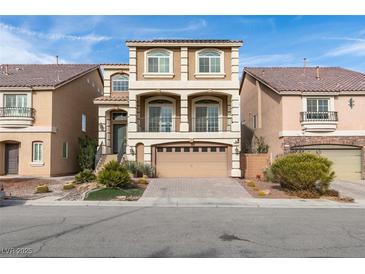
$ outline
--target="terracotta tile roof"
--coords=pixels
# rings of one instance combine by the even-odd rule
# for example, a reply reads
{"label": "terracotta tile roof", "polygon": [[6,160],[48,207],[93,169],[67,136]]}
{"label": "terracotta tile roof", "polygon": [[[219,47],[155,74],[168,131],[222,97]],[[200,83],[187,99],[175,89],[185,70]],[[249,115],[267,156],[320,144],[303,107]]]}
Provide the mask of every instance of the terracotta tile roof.
{"label": "terracotta tile roof", "polygon": [[240,40],[218,39],[154,39],[152,40],[126,40],[126,43],[241,43],[244,41]]}
{"label": "terracotta tile roof", "polygon": [[123,94],[121,95],[105,96],[98,97],[93,100],[96,101],[102,101],[106,102],[119,101],[127,102],[129,98],[128,94]]}
{"label": "terracotta tile roof", "polygon": [[23,87],[46,86],[50,86],[55,87],[67,81],[82,75],[85,73],[99,68],[99,66],[94,64],[0,64],[0,87]]}
{"label": "terracotta tile roof", "polygon": [[358,72],[338,67],[319,67],[319,80],[317,77],[317,68],[315,67],[246,67],[243,73],[248,73],[257,79],[270,86],[279,92],[293,91],[308,92],[330,92],[353,91],[365,91],[365,74]]}

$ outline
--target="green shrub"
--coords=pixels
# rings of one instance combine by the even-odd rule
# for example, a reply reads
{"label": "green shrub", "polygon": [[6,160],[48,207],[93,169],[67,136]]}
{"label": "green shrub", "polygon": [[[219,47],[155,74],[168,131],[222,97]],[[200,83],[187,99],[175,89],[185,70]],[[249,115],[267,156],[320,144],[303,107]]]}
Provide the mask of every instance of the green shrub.
{"label": "green shrub", "polygon": [[97,181],[101,184],[105,185],[107,187],[122,187],[126,185],[130,182],[130,177],[128,172],[124,165],[119,164],[117,161],[110,161],[110,162],[106,164],[98,174],[97,177]]}
{"label": "green shrub", "polygon": [[269,147],[270,146],[266,144],[265,141],[264,137],[261,136],[261,137],[254,136],[254,142],[255,152],[258,153],[268,153]]}
{"label": "green shrub", "polygon": [[150,177],[154,177],[154,169],[150,164],[140,163],[133,161],[127,161],[123,163],[123,164],[130,173],[136,178],[146,176],[152,178]]}
{"label": "green shrub", "polygon": [[259,192],[257,193],[259,197],[265,197],[266,196],[266,192],[262,190],[259,190],[261,191],[257,191]]}
{"label": "green shrub", "polygon": [[330,183],[335,176],[334,172],[331,170],[332,162],[326,158],[312,153],[295,153],[282,156],[275,160],[271,167],[271,169],[273,176],[273,182],[280,183],[281,187],[290,191],[308,191],[314,193],[324,194],[329,188]]}
{"label": "green shrub", "polygon": [[67,183],[63,185],[63,189],[65,190],[69,190],[75,188],[75,184],[71,182],[72,183]]}
{"label": "green shrub", "polygon": [[77,156],[77,160],[81,171],[82,170],[88,169],[92,170],[94,169],[95,161],[95,157],[97,149],[97,141],[94,139],[84,134],[83,136],[78,139],[79,143],[80,151],[78,155]]}
{"label": "green shrub", "polygon": [[36,188],[35,193],[45,193],[49,192],[49,190],[48,185],[44,184],[45,185],[38,185]]}
{"label": "green shrub", "polygon": [[274,180],[274,176],[272,171],[270,167],[266,168],[263,172],[264,178],[265,181],[269,182],[273,182]]}
{"label": "green shrub", "polygon": [[89,169],[86,169],[78,173],[75,177],[76,182],[79,183],[83,183],[95,181],[96,177],[93,172],[93,171]]}

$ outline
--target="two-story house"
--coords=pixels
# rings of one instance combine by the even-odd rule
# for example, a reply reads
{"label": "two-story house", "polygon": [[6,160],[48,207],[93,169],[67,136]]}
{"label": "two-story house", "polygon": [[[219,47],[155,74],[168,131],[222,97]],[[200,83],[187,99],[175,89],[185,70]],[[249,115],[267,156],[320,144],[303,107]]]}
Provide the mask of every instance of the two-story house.
{"label": "two-story house", "polygon": [[103,65],[105,86],[103,96],[94,100],[99,107],[99,153],[103,154],[100,161],[103,162],[114,157],[120,159],[122,155],[127,159],[154,165],[158,177],[240,177],[240,143],[239,49],[243,41],[219,40],[150,40],[148,41],[127,41],[126,44],[129,49],[129,64],[117,64]]}
{"label": "two-story house", "polygon": [[337,179],[352,180],[365,179],[365,74],[337,67],[260,67],[244,69],[240,92],[241,99],[242,141],[245,150],[250,150],[253,135],[264,137],[266,142],[273,157],[291,151],[308,151],[321,154],[329,158],[333,163],[333,168],[336,173]]}
{"label": "two-story house", "polygon": [[16,174],[30,176],[50,176],[70,174],[78,171],[77,156],[79,151],[78,138],[84,134],[97,139],[97,108],[93,103],[93,99],[101,95],[103,88],[103,79],[98,65],[64,64],[32,65],[1,65],[0,70],[0,174]]}

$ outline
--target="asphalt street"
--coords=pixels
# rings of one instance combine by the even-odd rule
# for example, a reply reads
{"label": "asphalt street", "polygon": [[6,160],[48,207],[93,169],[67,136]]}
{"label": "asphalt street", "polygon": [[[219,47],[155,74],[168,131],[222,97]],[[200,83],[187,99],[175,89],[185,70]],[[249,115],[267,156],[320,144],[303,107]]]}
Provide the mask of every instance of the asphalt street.
{"label": "asphalt street", "polygon": [[0,257],[365,257],[365,209],[339,209],[237,208],[190,208],[87,206],[18,206],[0,207]]}

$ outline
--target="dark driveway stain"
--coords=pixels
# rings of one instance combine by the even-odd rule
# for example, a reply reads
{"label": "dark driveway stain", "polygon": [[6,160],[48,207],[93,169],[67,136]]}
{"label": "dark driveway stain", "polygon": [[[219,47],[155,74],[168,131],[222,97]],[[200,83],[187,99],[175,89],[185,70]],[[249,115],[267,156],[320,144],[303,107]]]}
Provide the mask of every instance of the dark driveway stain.
{"label": "dark driveway stain", "polygon": [[224,234],[219,237],[222,241],[237,241],[235,240],[240,241],[251,242],[250,240],[238,237],[236,235],[224,233]]}

